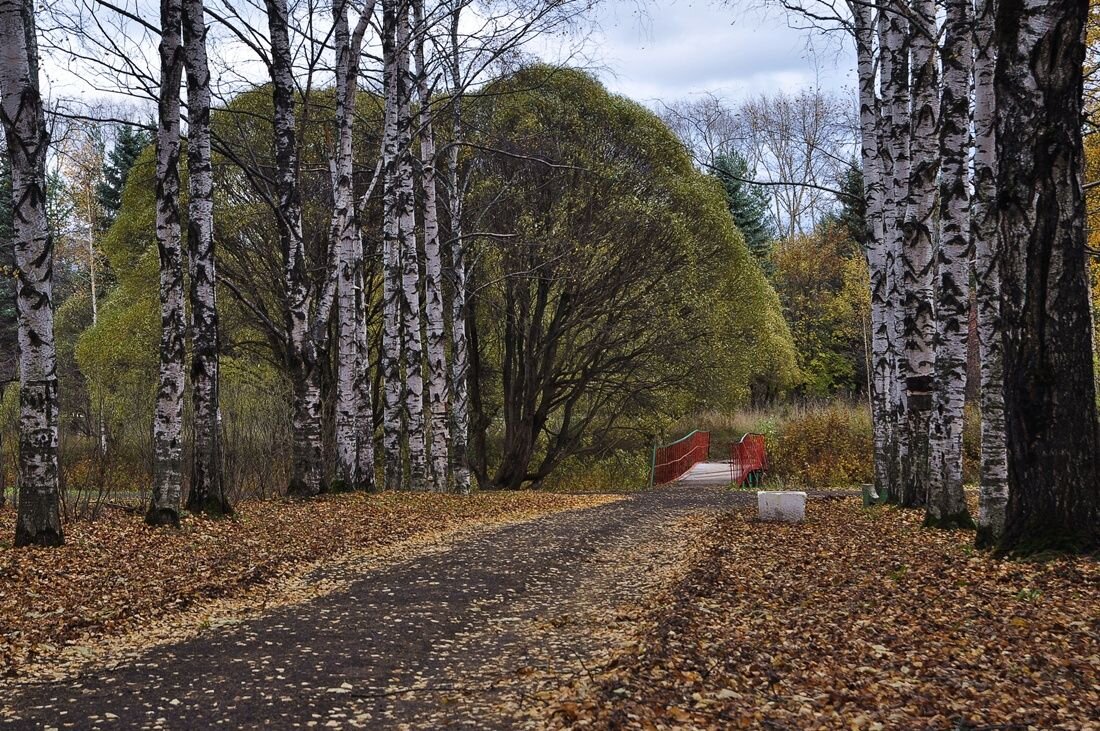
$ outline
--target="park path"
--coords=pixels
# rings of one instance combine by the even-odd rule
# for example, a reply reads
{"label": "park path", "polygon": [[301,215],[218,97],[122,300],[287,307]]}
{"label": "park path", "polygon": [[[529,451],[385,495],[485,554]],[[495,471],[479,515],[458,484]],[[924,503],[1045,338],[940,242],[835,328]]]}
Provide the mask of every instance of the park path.
{"label": "park path", "polygon": [[669,584],[690,559],[714,513],[744,503],[748,496],[713,487],[697,473],[695,478],[591,509],[558,514],[460,539],[448,549],[356,575],[347,588],[303,604],[276,609],[259,618],[208,631],[204,636],[155,649],[135,661],[110,670],[90,670],[76,680],[0,688],[0,728],[160,729],[225,728],[295,728],[494,729],[538,726],[527,714],[538,694],[551,691],[568,676],[586,672],[585,661],[615,645],[619,618],[625,628],[654,592]]}
{"label": "park path", "polygon": [[729,461],[723,462],[698,462],[686,473],[678,479],[678,483],[682,486],[698,488],[703,487],[719,487],[731,485],[731,466]]}

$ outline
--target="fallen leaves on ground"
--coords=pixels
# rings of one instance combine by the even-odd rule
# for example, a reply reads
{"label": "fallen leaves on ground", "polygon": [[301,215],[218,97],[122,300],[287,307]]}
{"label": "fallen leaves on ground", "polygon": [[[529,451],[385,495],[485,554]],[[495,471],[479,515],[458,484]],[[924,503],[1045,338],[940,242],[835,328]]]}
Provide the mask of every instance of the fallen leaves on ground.
{"label": "fallen leaves on ground", "polygon": [[747,512],[724,516],[712,530],[709,548],[684,580],[665,596],[637,627],[638,645],[591,669],[591,675],[565,686],[546,710],[546,724],[558,728],[708,729],[1100,729],[1100,565],[1094,559],[1061,557],[1043,562],[1001,561],[971,548],[973,533],[922,530],[920,513],[889,508],[863,509],[855,499],[810,502],[808,523],[797,525],[759,523]]}
{"label": "fallen leaves on ground", "polygon": [[[128,636],[131,644],[155,644],[203,627],[183,627],[177,618],[190,612],[191,624],[212,622],[210,613],[193,611],[222,601],[222,615],[280,601],[272,594],[295,584],[299,599],[315,595],[324,583],[313,574],[340,557],[351,561],[351,570],[367,568],[380,556],[402,559],[427,542],[470,529],[518,521],[553,512],[595,506],[616,498],[606,496],[511,492],[455,496],[423,493],[355,494],[328,496],[307,502],[275,501],[243,503],[233,519],[187,518],[179,530],[147,527],[137,514],[111,509],[97,520],[66,525],[66,545],[57,549],[0,547],[0,675],[17,678],[28,675],[30,665],[48,673],[62,655],[70,665],[103,654],[103,646],[119,651],[126,642],[110,640]],[[14,525],[14,516],[10,509],[0,511],[0,525]]]}

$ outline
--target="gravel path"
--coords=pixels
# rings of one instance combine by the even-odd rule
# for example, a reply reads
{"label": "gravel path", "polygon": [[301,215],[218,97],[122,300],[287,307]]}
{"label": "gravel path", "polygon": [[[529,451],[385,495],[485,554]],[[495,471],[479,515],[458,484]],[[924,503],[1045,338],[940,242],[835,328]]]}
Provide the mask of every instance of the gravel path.
{"label": "gravel path", "polygon": [[456,543],[450,549],[358,575],[347,589],[230,627],[211,629],[206,636],[155,649],[137,661],[111,670],[89,672],[73,681],[14,687],[0,691],[1,728],[313,728],[430,729],[519,728],[536,724],[524,715],[564,675],[585,672],[585,660],[618,641],[614,628],[687,564],[710,514],[750,501],[752,496],[711,487],[680,485],[648,491],[605,506],[555,515],[492,531]]}

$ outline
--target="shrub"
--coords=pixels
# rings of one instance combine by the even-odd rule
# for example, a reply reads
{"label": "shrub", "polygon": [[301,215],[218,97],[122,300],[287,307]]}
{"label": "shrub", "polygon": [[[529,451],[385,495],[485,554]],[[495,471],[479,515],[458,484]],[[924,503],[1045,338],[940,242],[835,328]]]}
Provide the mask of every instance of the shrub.
{"label": "shrub", "polygon": [[778,434],[769,446],[772,473],[787,482],[817,488],[848,486],[869,482],[873,479],[873,440],[870,416],[866,407],[838,405],[811,408],[785,422]]}

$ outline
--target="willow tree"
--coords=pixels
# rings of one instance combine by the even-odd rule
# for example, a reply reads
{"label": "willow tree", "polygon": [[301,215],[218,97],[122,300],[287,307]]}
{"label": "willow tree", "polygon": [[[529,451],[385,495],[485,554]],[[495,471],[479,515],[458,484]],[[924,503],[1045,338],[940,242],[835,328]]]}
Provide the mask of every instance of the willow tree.
{"label": "willow tree", "polygon": [[64,542],[59,510],[58,455],[58,391],[53,323],[52,276],[52,241],[46,217],[46,162],[49,140],[39,86],[39,70],[33,3],[26,0],[1,0],[0,5],[0,49],[4,49],[0,69],[0,119],[3,125],[11,173],[12,234],[17,284],[16,300],[18,325],[20,406],[19,427],[19,498],[15,538],[16,546],[34,545],[57,546]]}
{"label": "willow tree", "polygon": [[1086,212],[1083,184],[1082,102],[1085,25],[1089,14],[1088,0],[1015,0],[999,2],[996,25],[997,53],[995,79],[999,231],[1004,247],[1001,268],[1004,339],[1004,386],[1009,492],[1005,528],[998,547],[1006,551],[1031,551],[1049,548],[1084,550],[1100,546],[1100,430],[1097,419],[1089,290],[1085,256]]}

